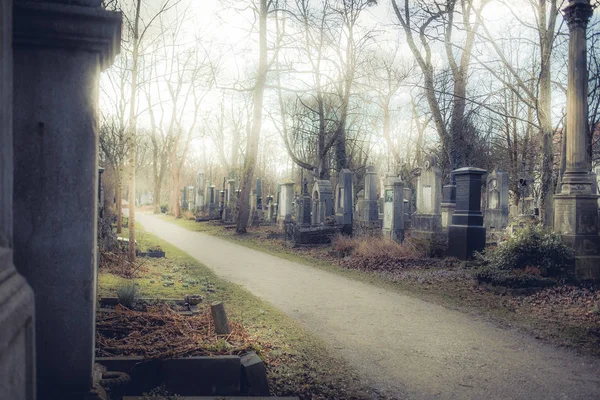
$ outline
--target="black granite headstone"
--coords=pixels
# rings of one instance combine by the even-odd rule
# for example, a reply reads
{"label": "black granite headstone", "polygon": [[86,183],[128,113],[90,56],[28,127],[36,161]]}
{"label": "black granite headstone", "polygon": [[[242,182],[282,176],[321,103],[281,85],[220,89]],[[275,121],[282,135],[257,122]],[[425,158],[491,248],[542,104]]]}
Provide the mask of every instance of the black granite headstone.
{"label": "black granite headstone", "polygon": [[481,211],[481,197],[482,177],[488,172],[482,169],[466,167],[455,170],[453,174],[456,180],[456,206],[448,232],[448,248],[447,255],[463,260],[467,260],[473,258],[473,252],[484,250],[486,239],[486,230],[483,226],[483,215]]}

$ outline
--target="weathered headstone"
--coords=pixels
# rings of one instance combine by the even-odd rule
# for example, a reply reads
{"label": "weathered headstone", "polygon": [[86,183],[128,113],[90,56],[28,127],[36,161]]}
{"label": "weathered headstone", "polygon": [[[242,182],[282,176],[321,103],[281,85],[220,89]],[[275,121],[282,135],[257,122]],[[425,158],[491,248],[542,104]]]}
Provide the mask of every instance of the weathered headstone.
{"label": "weathered headstone", "polygon": [[352,234],[353,222],[353,212],[352,208],[353,202],[353,175],[351,171],[347,169],[342,169],[339,174],[338,179],[338,185],[337,185],[335,206],[336,214],[336,223],[342,226],[342,233],[350,235]]}
{"label": "weathered headstone", "polygon": [[280,227],[283,229],[285,223],[292,220],[292,204],[294,196],[294,182],[285,182],[280,185],[281,189],[280,196],[279,212],[277,220]]}
{"label": "weathered headstone", "polygon": [[392,175],[385,180],[384,191],[383,227],[382,230],[383,236],[401,243],[404,239],[404,184],[401,179]]}
{"label": "weathered headstone", "polygon": [[312,192],[312,225],[319,225],[325,223],[328,217],[334,215],[333,195],[331,182],[327,180],[315,180]]}
{"label": "weathered headstone", "polygon": [[462,260],[467,260],[472,258],[475,251],[481,251],[485,248],[486,238],[486,230],[483,226],[483,215],[481,211],[481,201],[482,177],[488,172],[482,169],[466,167],[458,169],[453,171],[456,181],[456,208],[452,219],[452,223],[448,229],[448,246],[447,255]]}
{"label": "weathered headstone", "polygon": [[430,156],[425,162],[420,173],[417,184],[417,203],[416,214],[413,215],[412,226],[415,230],[433,232],[441,229],[441,172],[437,164],[437,160],[434,156]]}
{"label": "weathered headstone", "polygon": [[191,212],[195,212],[196,206],[195,202],[196,196],[196,188],[193,186],[189,186],[188,189],[188,202],[187,209]]}
{"label": "weathered headstone", "polygon": [[182,211],[186,211],[188,208],[188,187],[186,186],[181,189],[180,204],[181,209]]}
{"label": "weathered headstone", "polygon": [[503,230],[508,226],[509,208],[509,180],[508,173],[500,170],[495,170],[488,175],[486,188],[487,194],[487,205],[485,213],[484,224],[487,230]]}

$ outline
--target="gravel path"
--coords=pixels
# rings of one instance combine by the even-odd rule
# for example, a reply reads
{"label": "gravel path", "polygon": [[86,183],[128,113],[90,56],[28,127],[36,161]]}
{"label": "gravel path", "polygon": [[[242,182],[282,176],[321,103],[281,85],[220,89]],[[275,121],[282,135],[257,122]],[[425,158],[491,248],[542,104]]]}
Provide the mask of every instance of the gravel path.
{"label": "gravel path", "polygon": [[332,350],[347,360],[370,385],[384,393],[402,399],[600,399],[600,359],[579,356],[570,351],[541,343],[530,337],[509,329],[502,329],[464,314],[401,294],[247,248],[210,235],[190,231],[151,215],[138,213],[137,218],[146,230],[173,244],[208,266],[220,276],[243,287],[283,311],[326,342]]}

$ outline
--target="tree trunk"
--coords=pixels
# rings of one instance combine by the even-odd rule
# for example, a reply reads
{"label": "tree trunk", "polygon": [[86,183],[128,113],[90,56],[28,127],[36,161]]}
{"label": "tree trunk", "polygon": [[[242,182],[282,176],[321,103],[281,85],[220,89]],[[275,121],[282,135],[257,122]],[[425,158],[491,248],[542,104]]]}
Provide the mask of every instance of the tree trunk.
{"label": "tree trunk", "polygon": [[122,166],[120,165],[116,171],[117,179],[116,191],[116,195],[117,227],[117,234],[122,233],[122,199],[123,201],[122,192],[122,174],[123,176]]}
{"label": "tree trunk", "polygon": [[244,163],[242,178],[241,192],[238,200],[239,214],[236,230],[238,234],[246,233],[249,217],[249,208],[250,192],[253,186],[254,172],[257,156],[262,123],[263,99],[268,65],[267,64],[267,0],[260,0],[259,21],[259,65],[254,92],[253,105],[253,113],[252,128],[248,135],[247,151]]}
{"label": "tree trunk", "polygon": [[130,262],[134,262],[136,258],[135,239],[135,203],[136,197],[135,180],[136,144],[136,132],[137,126],[136,105],[137,83],[139,48],[139,25],[141,4],[141,0],[137,0],[133,37],[133,59],[131,83],[130,115],[129,122],[129,153],[130,151],[129,160],[129,220],[128,224],[129,230],[129,237],[128,258]]}

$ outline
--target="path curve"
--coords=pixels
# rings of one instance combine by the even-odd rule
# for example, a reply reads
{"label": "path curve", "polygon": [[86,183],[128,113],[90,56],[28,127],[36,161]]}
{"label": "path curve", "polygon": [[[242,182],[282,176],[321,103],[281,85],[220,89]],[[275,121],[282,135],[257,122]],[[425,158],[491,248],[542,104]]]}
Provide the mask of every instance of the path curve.
{"label": "path curve", "polygon": [[223,278],[240,285],[284,312],[326,342],[332,350],[346,359],[369,384],[384,393],[407,399],[600,399],[600,359],[576,355],[573,351],[541,343],[530,337],[512,330],[501,329],[471,316],[401,294],[247,248],[217,237],[190,231],[151,215],[139,213],[136,217],[146,230],[181,249],[206,265]]}

